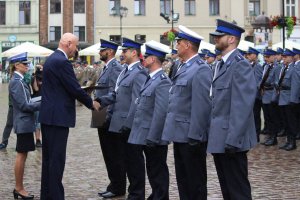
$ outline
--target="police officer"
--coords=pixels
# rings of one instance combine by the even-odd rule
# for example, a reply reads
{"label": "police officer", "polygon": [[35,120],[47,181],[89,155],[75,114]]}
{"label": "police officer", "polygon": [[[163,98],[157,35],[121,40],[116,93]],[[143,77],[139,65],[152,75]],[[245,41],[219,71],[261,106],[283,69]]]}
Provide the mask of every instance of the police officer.
{"label": "police officer", "polygon": [[[276,109],[275,112],[276,112],[278,116],[278,120],[279,128],[277,135],[279,137],[285,136],[286,135],[286,131],[285,130],[287,127],[286,120],[284,119],[283,118],[285,114],[283,113],[283,109],[280,109],[279,106],[277,105],[275,109]],[[277,52],[275,60],[276,64],[275,71],[276,75],[276,79],[277,83],[280,75],[280,73],[281,69],[284,67],[283,62],[283,57],[282,55],[284,51],[282,48],[278,47],[276,51]],[[276,93],[275,97],[275,101],[278,105],[278,101],[279,98],[278,93]]]}
{"label": "police officer", "polygon": [[170,66],[169,76],[171,80],[176,74],[178,68],[181,62],[178,56],[178,53],[176,49],[172,49],[171,53],[172,63],[171,68]]}
{"label": "police officer", "polygon": [[[111,121],[109,127],[109,133],[118,135],[120,141],[118,147],[113,148],[112,153],[114,155],[114,159],[119,161],[119,169],[122,175],[118,178],[123,180],[121,181],[126,181],[126,171],[127,173],[130,185],[128,189],[129,194],[127,199],[133,199],[137,194],[133,193],[135,192],[137,186],[132,179],[134,179],[135,174],[129,174],[126,168],[135,167],[131,165],[134,163],[128,163],[127,157],[131,149],[127,147],[127,141],[131,130],[135,112],[136,108],[135,100],[139,97],[140,90],[142,86],[145,82],[147,77],[147,73],[141,65],[139,57],[141,52],[140,48],[142,44],[134,41],[130,39],[124,37],[122,47],[123,54],[125,61],[129,66],[125,67],[118,77],[114,91],[104,96],[97,98],[101,105],[101,107],[105,107],[114,103],[112,116]],[[109,192],[101,196],[105,198],[109,198],[117,196],[124,195],[125,194],[116,194],[112,192]]]}
{"label": "police officer", "polygon": [[295,124],[297,127],[297,131],[296,140],[299,140],[300,138],[300,49],[294,48],[293,49],[294,54],[295,52],[294,60],[295,64],[294,65],[295,70],[294,72],[297,77],[299,77],[295,80],[299,83],[295,85],[295,86],[291,88],[291,101],[293,105],[294,103],[294,110],[296,117],[297,123]]}
{"label": "police officer", "polygon": [[213,70],[215,63],[216,58],[216,54],[211,52],[210,50],[208,53],[207,51],[206,57],[206,61],[208,65],[209,65],[212,70]]}
{"label": "police officer", "polygon": [[130,135],[128,141],[130,148],[134,150],[129,155],[128,159],[130,163],[135,163],[129,169],[134,176],[134,181],[138,186],[136,192],[136,199],[145,199],[145,162],[150,185],[153,191],[147,199],[169,199],[169,174],[168,167],[166,162],[168,149],[168,142],[162,140],[161,137],[167,111],[169,97],[168,92],[171,86],[171,80],[166,75],[162,69],[162,63],[164,60],[167,52],[160,47],[162,44],[154,41],[150,41],[144,46],[146,47],[145,58],[143,65],[149,70],[149,74],[147,80],[141,89],[140,96],[136,101],[137,107]]}
{"label": "police officer", "polygon": [[298,79],[297,74],[293,72],[295,71],[294,65],[293,58],[295,54],[294,52],[288,49],[285,49],[282,55],[283,57],[283,66],[280,73],[279,77],[279,81],[277,83],[277,92],[279,95],[279,105],[283,115],[283,120],[285,120],[287,136],[287,139],[285,144],[280,146],[279,148],[282,149],[289,151],[296,149],[297,122],[295,112],[293,111],[294,107],[291,103],[291,88],[296,86],[296,85],[300,81],[296,80]]}
{"label": "police officer", "polygon": [[252,199],[251,194],[251,187],[248,178],[248,169],[247,154],[248,150],[254,147],[257,143],[253,112],[253,107],[257,90],[255,77],[250,63],[241,55],[237,49],[241,36],[244,31],[241,27],[225,21],[218,19],[216,32],[210,33],[214,38],[216,48],[222,52],[222,61],[218,64],[211,87],[212,108],[207,151],[212,153],[220,183],[223,196],[225,200],[233,199],[246,200]]}
{"label": "police officer", "polygon": [[276,51],[275,51],[271,49],[265,49],[263,53],[266,64],[264,67],[263,73],[262,80],[260,84],[260,91],[262,96],[262,100],[267,129],[269,131],[269,135],[262,144],[266,145],[267,146],[277,145],[277,133],[279,132],[280,126],[278,123],[279,119],[278,105],[276,102],[277,93],[275,89],[276,82],[279,75],[277,72],[277,65],[275,61]]}
{"label": "police officer", "polygon": [[[258,59],[259,51],[251,47],[249,47],[247,52],[246,53],[246,57],[249,61],[253,69],[256,81],[257,90],[258,88],[259,90],[260,83],[262,79],[263,69],[263,67],[259,64]],[[261,112],[262,104],[261,95],[258,89],[256,96],[254,107],[253,109],[255,121],[255,125],[258,143],[260,141],[261,123]]]}
{"label": "police officer", "polygon": [[[121,141],[119,135],[115,134],[109,133],[108,129],[110,124],[112,112],[113,105],[108,105],[106,112],[106,119],[103,125],[99,127],[96,123],[91,123],[91,127],[98,128],[98,134],[100,142],[102,153],[106,167],[108,176],[110,182],[105,191],[99,192],[98,195],[102,196],[108,193],[119,194],[126,194],[126,179],[124,179],[124,172],[119,169],[119,164],[120,160],[115,159],[114,153],[116,148],[118,148]],[[100,59],[106,63],[96,83],[95,97],[98,98],[109,94],[109,93],[114,91],[117,79],[117,78],[122,70],[122,67],[115,57],[116,52],[119,44],[106,40],[100,39],[100,52],[99,50]],[[97,117],[96,119],[92,119],[92,122],[97,121]]]}
{"label": "police officer", "polygon": [[176,38],[177,42],[178,55],[182,61],[176,74],[172,80],[172,86],[169,92],[169,103],[162,139],[168,141],[172,141],[174,149],[175,168],[176,176],[180,199],[196,200],[201,199],[207,199],[207,181],[206,158],[206,149],[208,133],[211,104],[209,96],[209,90],[212,78],[212,72],[210,68],[198,55],[198,51],[202,37],[188,28],[179,25],[179,33]]}

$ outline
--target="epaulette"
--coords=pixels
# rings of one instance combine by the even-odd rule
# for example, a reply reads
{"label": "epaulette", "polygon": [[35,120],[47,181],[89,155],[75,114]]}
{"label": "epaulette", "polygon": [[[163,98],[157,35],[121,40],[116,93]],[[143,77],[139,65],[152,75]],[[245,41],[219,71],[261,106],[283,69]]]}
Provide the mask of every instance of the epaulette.
{"label": "epaulette", "polygon": [[144,68],[140,65],[137,66],[139,70],[142,70]]}
{"label": "epaulette", "polygon": [[199,65],[204,64],[204,61],[201,59],[199,59],[196,61]]}
{"label": "epaulette", "polygon": [[235,56],[235,60],[238,62],[245,59],[242,55],[238,54]]}
{"label": "epaulette", "polygon": [[160,76],[161,80],[166,79],[167,78],[165,74],[163,72]]}

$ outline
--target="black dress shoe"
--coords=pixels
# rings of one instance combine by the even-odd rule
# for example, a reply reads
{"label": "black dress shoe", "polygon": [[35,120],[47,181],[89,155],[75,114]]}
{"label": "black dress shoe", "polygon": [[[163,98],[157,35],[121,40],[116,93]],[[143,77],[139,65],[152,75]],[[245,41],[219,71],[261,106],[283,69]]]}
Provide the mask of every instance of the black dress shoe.
{"label": "black dress shoe", "polygon": [[298,133],[295,138],[296,140],[300,140],[300,133]]}
{"label": "black dress shoe", "polygon": [[110,191],[102,191],[104,192],[99,192],[98,194],[101,198],[102,196],[102,195],[109,192]]}
{"label": "black dress shoe", "polygon": [[106,198],[111,198],[119,196],[123,196],[124,195],[116,194],[115,194],[111,192],[108,192],[101,195],[103,196],[101,197]]}
{"label": "black dress shoe", "polygon": [[5,143],[1,143],[0,146],[0,150],[5,149],[7,146],[7,144]]}
{"label": "black dress shoe", "polygon": [[14,199],[18,199],[18,197],[19,197],[24,200],[34,199],[34,195],[31,195],[25,196],[21,194],[14,189],[13,191]]}
{"label": "black dress shoe", "polygon": [[297,148],[296,145],[296,144],[291,143],[285,147],[285,150],[288,151],[295,150]]}
{"label": "black dress shoe", "polygon": [[273,137],[268,138],[264,144],[266,146],[270,146],[277,145],[278,141],[277,142],[277,138],[272,136]]}
{"label": "black dress shoe", "polygon": [[285,149],[289,144],[289,142],[286,142],[286,143],[280,146],[279,149]]}
{"label": "black dress shoe", "polygon": [[41,140],[37,140],[36,142],[36,146],[37,148],[41,148],[42,146]]}

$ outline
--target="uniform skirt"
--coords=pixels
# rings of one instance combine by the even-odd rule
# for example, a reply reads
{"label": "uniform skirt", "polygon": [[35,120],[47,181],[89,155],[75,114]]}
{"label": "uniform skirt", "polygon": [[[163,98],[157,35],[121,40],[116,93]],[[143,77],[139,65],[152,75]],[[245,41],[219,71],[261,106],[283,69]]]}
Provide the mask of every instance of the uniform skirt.
{"label": "uniform skirt", "polygon": [[20,133],[22,134],[17,134],[16,151],[19,153],[25,153],[30,151],[34,151],[35,150],[35,146],[33,133]]}

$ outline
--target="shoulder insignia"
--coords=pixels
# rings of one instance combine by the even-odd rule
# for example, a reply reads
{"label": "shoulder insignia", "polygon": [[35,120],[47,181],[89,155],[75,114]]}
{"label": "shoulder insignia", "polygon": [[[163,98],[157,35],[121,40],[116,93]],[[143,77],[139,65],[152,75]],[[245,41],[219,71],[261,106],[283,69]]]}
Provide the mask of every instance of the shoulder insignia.
{"label": "shoulder insignia", "polygon": [[204,61],[202,59],[198,59],[196,62],[200,65],[200,64],[204,64]]}
{"label": "shoulder insignia", "polygon": [[142,70],[144,68],[140,65],[137,66],[139,70]]}
{"label": "shoulder insignia", "polygon": [[160,76],[161,80],[166,79],[167,78],[165,74],[163,72]]}
{"label": "shoulder insignia", "polygon": [[235,56],[235,60],[238,62],[245,59],[242,55],[239,54]]}

